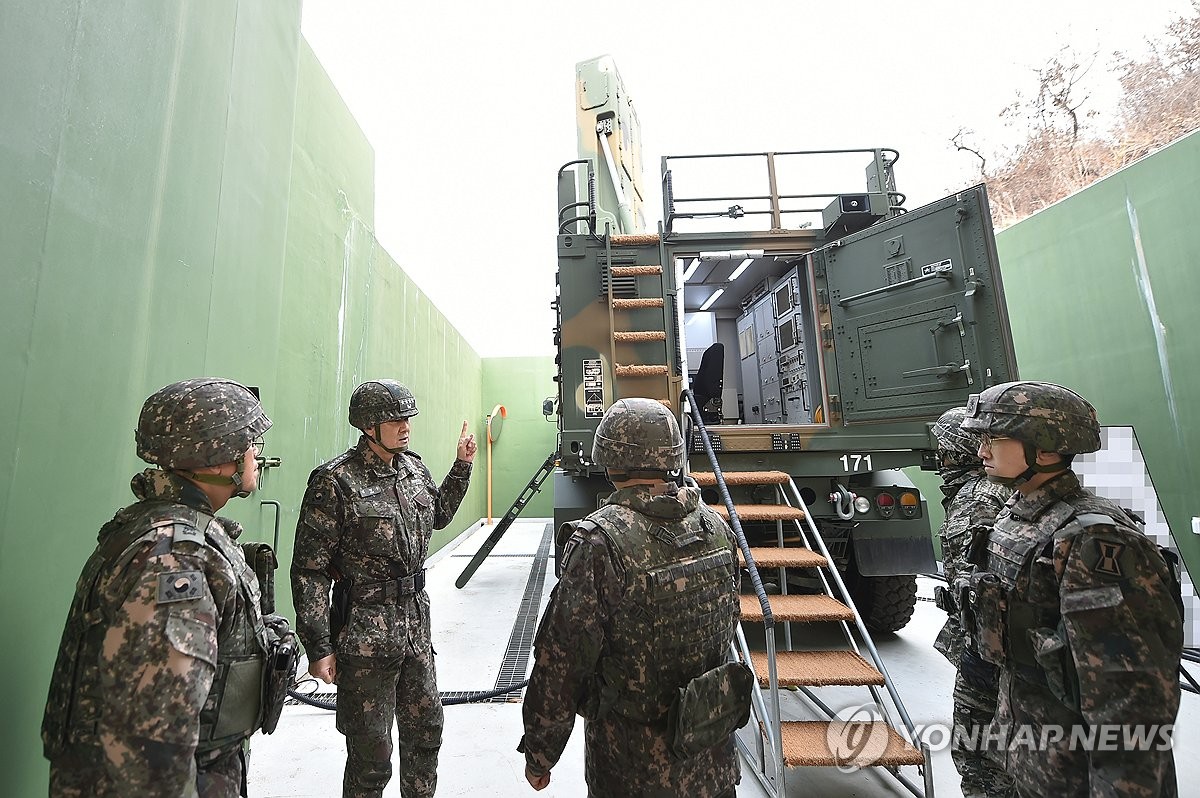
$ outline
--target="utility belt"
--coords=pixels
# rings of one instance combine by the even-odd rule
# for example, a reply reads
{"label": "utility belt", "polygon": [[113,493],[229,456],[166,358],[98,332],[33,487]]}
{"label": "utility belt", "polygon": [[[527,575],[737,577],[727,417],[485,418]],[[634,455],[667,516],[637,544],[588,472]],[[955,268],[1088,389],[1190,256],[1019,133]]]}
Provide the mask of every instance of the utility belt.
{"label": "utility belt", "polygon": [[403,599],[421,592],[426,586],[425,568],[408,575],[388,580],[363,584],[351,584],[349,588],[349,599],[352,604],[386,605],[399,603]]}

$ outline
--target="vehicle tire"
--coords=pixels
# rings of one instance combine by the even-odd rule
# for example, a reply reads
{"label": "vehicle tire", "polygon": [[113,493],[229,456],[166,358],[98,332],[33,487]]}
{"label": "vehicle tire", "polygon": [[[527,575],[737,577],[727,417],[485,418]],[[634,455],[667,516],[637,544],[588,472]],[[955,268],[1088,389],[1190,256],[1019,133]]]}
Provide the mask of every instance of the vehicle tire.
{"label": "vehicle tire", "polygon": [[917,584],[915,575],[873,576],[862,576],[855,573],[847,586],[868,630],[875,633],[892,633],[904,628],[913,616],[917,600]]}

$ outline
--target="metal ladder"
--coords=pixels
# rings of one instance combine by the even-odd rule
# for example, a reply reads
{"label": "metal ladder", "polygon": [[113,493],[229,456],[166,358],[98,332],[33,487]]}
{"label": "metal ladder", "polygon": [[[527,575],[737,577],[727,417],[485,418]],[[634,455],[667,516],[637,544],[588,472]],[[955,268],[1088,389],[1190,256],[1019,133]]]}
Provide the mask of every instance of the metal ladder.
{"label": "metal ladder", "polygon": [[550,454],[531,478],[500,521],[474,555],[455,582],[456,588],[463,588],[527,505],[540,490],[545,481],[554,470],[558,457],[558,450]]}
{"label": "metal ladder", "polygon": [[[713,470],[689,474],[697,486],[717,488],[724,505],[713,508],[729,520],[739,546],[741,563],[754,587],[754,595],[741,595],[741,619],[730,655],[750,666],[757,676],[752,705],[754,720],[737,734],[736,743],[766,791],[773,796],[783,796],[786,769],[811,766],[882,767],[915,796],[934,796],[929,746],[921,740],[824,541],[790,475],[778,471],[722,473],[705,426],[689,392],[683,394]],[[847,645],[843,650],[809,651],[793,647],[791,624],[836,622]],[[859,686],[867,688],[874,708],[871,713],[843,718],[814,692],[826,686]],[[777,504],[734,505],[728,483],[773,485]],[[810,568],[819,576],[821,594],[787,594],[786,568]],[[750,548],[740,521],[775,521],[777,546]],[[824,716],[825,720],[782,720],[781,694],[786,689],[803,695],[809,711]],[[762,624],[766,651],[751,650],[743,626],[748,623]],[[767,596],[761,575],[776,568],[781,594]],[[919,787],[900,768],[915,765],[922,783]],[[798,535],[799,545],[785,546],[785,529]],[[783,648],[778,647],[776,637],[778,622],[784,623]]]}
{"label": "metal ladder", "polygon": [[[667,343],[668,318],[664,277],[659,251],[660,238],[657,234],[609,235],[605,236],[605,247],[600,277],[606,293],[609,333],[609,354],[613,380],[611,402],[623,397],[650,397],[671,407],[671,379]],[[654,357],[657,347],[648,348],[644,345],[662,343],[661,356]],[[618,293],[634,295],[618,297]]]}

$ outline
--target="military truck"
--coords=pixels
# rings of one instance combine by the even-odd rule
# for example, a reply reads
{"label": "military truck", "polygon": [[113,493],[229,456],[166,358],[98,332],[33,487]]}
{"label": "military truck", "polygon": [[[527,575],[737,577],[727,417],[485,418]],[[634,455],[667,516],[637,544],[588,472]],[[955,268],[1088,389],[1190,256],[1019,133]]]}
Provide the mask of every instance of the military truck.
{"label": "military truck", "polygon": [[[558,173],[556,337],[560,458],[554,484],[556,527],[589,513],[612,490],[590,457],[594,431],[607,406],[620,397],[656,398],[679,413],[689,441],[689,470],[712,470],[680,394],[689,389],[724,471],[772,471],[790,474],[827,543],[869,629],[894,632],[909,622],[916,599],[916,574],[937,572],[926,502],[900,468],[936,466],[931,424],[943,411],[990,385],[1017,377],[985,187],[979,185],[910,211],[896,185],[897,151],[884,148],[739,153],[661,158],[662,219],[655,232],[646,232],[638,119],[612,59],[606,56],[577,64],[578,156]],[[769,502],[761,487],[733,487],[740,505]],[[747,537],[774,538],[782,532],[768,521],[745,524]],[[782,589],[803,590],[807,574],[797,569]],[[709,488],[704,498],[715,506],[719,497]]]}

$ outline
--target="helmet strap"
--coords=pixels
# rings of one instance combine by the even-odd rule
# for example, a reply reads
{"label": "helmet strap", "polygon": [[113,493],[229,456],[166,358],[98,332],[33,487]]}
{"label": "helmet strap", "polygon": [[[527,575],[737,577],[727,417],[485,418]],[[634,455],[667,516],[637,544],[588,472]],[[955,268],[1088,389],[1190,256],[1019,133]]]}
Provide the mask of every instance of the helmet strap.
{"label": "helmet strap", "polygon": [[243,473],[244,467],[243,463],[239,461],[236,465],[236,471],[230,476],[215,474],[198,473],[194,471],[179,469],[173,469],[178,473],[194,481],[212,485],[226,487],[231,485],[235,487],[234,496],[240,498],[250,497],[251,492],[244,487]]}
{"label": "helmet strap", "polygon": [[1032,444],[1028,442],[1022,442],[1025,460],[1027,467],[1022,473],[1015,477],[1007,477],[989,476],[990,481],[1011,488],[1018,488],[1026,483],[1037,474],[1050,474],[1068,470],[1070,466],[1070,460],[1066,458],[1057,462],[1046,464],[1038,464],[1037,459],[1038,449]]}
{"label": "helmet strap", "polygon": [[406,448],[400,447],[388,447],[381,442],[381,424],[374,425],[374,435],[372,435],[366,430],[363,431],[366,436],[379,447],[394,455],[404,452]]}

